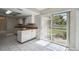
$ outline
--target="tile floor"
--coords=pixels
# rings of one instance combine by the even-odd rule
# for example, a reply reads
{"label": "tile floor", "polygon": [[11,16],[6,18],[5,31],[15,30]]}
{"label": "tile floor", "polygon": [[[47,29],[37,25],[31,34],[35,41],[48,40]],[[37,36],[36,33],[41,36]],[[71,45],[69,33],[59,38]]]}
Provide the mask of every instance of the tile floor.
{"label": "tile floor", "polygon": [[37,39],[32,40],[22,44],[21,45],[18,41],[17,43],[16,36],[9,36],[11,37],[0,38],[0,51],[52,51],[50,50],[49,49],[44,47],[45,46],[41,46],[35,43],[37,40]]}
{"label": "tile floor", "polygon": [[[55,45],[54,43],[53,45],[49,45],[48,42],[47,43],[43,41],[40,41],[36,39],[33,39],[33,40],[23,43],[22,45],[21,43],[18,42],[17,43],[16,36],[2,37],[2,38],[0,38],[0,51],[52,51],[56,49],[55,46],[52,46]],[[42,44],[42,42],[46,44]],[[40,45],[40,42],[41,42],[41,45]],[[47,44],[48,44],[48,45]],[[47,46],[46,46],[47,45]],[[53,48],[53,49],[52,49]],[[55,48],[55,49],[54,48]]]}

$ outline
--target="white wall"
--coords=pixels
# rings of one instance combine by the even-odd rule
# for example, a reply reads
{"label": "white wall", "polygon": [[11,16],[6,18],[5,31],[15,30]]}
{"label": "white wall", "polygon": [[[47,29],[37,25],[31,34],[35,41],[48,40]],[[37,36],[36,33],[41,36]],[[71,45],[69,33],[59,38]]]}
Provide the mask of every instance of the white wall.
{"label": "white wall", "polygon": [[70,16],[70,37],[69,41],[71,42],[69,42],[70,48],[71,49],[75,50],[76,48],[76,9],[71,9]]}
{"label": "white wall", "polygon": [[41,30],[40,35],[40,39],[47,40],[48,35],[47,31],[48,33],[47,27],[48,29],[48,17],[42,16],[41,19]]}
{"label": "white wall", "polygon": [[40,34],[41,30],[41,17],[42,16],[38,15],[36,16],[35,17],[35,24],[37,25],[38,29],[37,28],[36,38],[39,39],[40,39],[41,32]]}
{"label": "white wall", "polygon": [[76,13],[76,49],[79,50],[79,10],[77,10]]}
{"label": "white wall", "polygon": [[15,29],[14,28],[15,25],[16,27],[17,21],[15,17],[9,17],[9,16],[5,19],[7,19],[7,32],[14,32]]}
{"label": "white wall", "polygon": [[38,14],[35,18],[35,22],[38,28],[37,31],[37,39],[40,39],[47,40],[47,37],[48,33],[46,32],[48,32],[47,28],[48,30],[48,26],[47,22],[48,24],[47,20],[48,22],[48,17],[39,15]]}

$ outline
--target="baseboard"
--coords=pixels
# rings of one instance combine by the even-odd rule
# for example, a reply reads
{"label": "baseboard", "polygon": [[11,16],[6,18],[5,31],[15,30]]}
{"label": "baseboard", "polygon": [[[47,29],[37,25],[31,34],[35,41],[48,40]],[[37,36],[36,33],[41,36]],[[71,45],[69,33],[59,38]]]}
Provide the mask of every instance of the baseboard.
{"label": "baseboard", "polygon": [[34,39],[36,39],[36,37],[33,38],[24,42],[21,42],[17,40],[17,42],[22,44],[30,41]]}
{"label": "baseboard", "polygon": [[79,49],[73,48],[69,48],[69,51],[79,51]]}

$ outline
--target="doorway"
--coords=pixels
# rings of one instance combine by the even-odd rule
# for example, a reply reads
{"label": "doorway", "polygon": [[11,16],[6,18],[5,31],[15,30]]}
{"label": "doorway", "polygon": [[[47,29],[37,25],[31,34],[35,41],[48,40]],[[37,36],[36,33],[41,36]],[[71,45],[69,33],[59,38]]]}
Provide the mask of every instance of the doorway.
{"label": "doorway", "polygon": [[6,32],[6,17],[4,16],[0,16],[0,37],[4,37]]}
{"label": "doorway", "polygon": [[49,42],[57,44],[62,46],[69,47],[69,27],[70,29],[69,24],[70,12],[60,12],[62,13],[57,13],[52,15],[52,16],[49,17],[48,24],[49,25],[48,28],[48,40]]}

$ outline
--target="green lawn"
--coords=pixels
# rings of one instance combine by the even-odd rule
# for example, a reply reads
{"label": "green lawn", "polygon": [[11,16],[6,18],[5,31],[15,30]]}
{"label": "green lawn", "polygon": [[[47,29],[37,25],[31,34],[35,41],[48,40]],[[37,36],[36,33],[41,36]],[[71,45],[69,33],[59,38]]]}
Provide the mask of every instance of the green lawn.
{"label": "green lawn", "polygon": [[49,29],[49,35],[52,35],[50,34],[55,35],[62,36],[66,36],[66,27],[61,27],[57,28]]}
{"label": "green lawn", "polygon": [[61,27],[63,28],[57,28],[49,29],[49,34],[52,34],[50,33],[55,34],[65,32],[66,32],[66,27]]}

